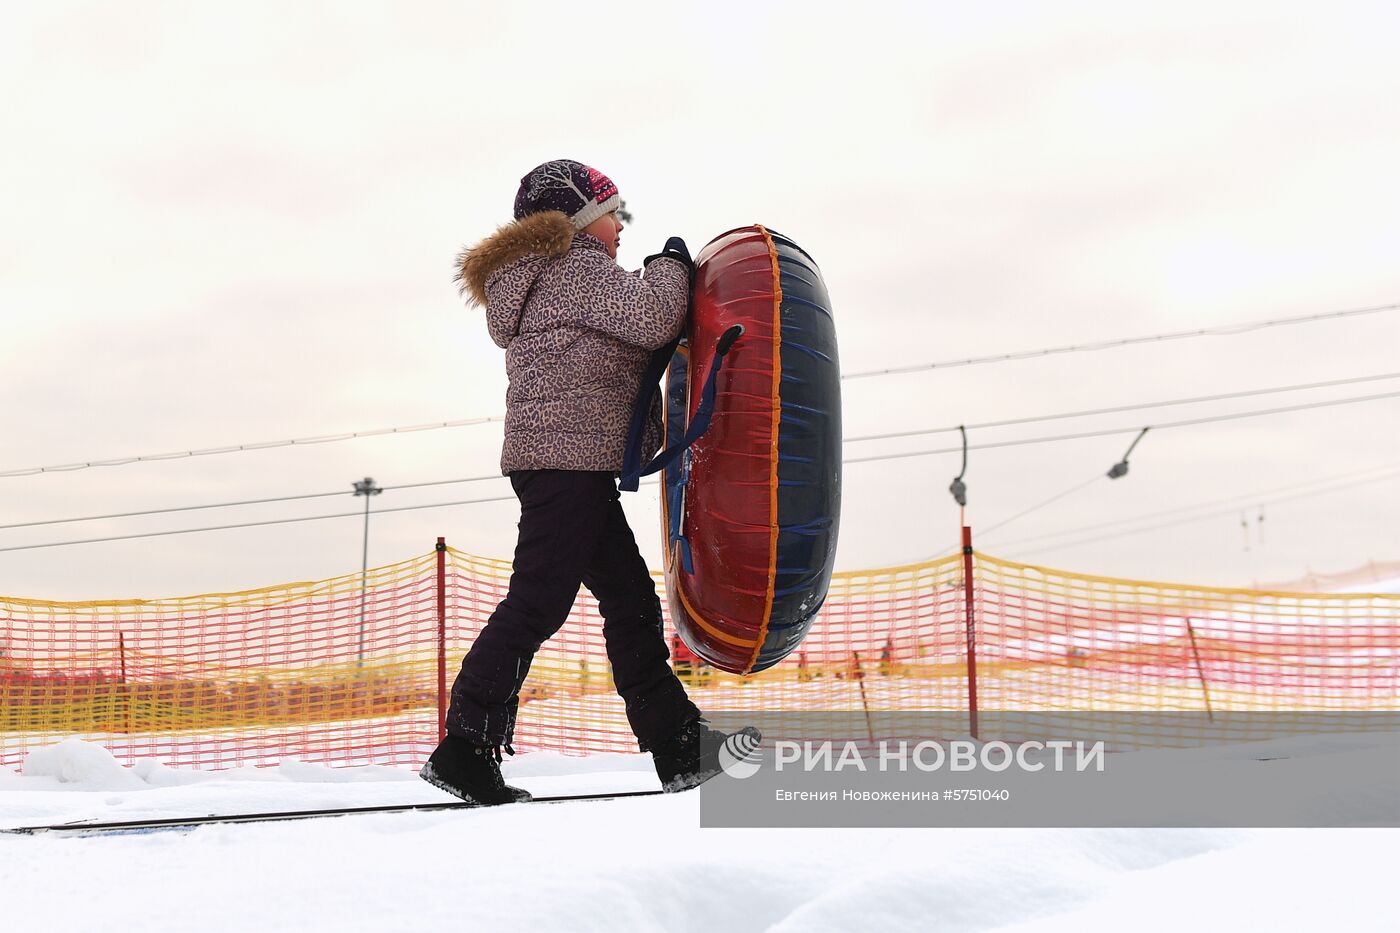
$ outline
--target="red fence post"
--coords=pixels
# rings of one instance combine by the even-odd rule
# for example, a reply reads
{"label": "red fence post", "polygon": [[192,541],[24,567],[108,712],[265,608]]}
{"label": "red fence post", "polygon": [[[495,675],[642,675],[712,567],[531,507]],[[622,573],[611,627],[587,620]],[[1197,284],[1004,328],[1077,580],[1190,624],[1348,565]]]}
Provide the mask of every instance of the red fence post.
{"label": "red fence post", "polygon": [[963,561],[965,604],[966,638],[968,674],[968,694],[970,733],[975,740],[978,736],[978,716],[975,632],[972,531],[970,527],[963,525],[962,530]]}
{"label": "red fence post", "polygon": [[446,549],[445,536],[437,539],[436,549],[437,557],[437,597],[438,631],[437,656],[438,666],[438,686],[437,697],[438,703],[439,743],[446,737],[445,723],[447,708],[446,665]]}
{"label": "red fence post", "polygon": [[119,647],[121,690],[124,726],[125,733],[129,735],[131,731],[131,720],[130,699],[128,681],[124,632],[119,631]]}
{"label": "red fence post", "polygon": [[1213,722],[1213,712],[1210,700],[1206,678],[1198,647],[1194,630],[1190,617],[1186,617],[1186,624],[1194,657],[1199,679],[1202,687],[1205,705],[1209,720]]}
{"label": "red fence post", "polygon": [[867,731],[872,752],[876,745],[871,714],[868,704],[864,682],[864,674],[859,653],[858,651],[852,651],[853,657],[854,676],[858,684],[867,727]]}

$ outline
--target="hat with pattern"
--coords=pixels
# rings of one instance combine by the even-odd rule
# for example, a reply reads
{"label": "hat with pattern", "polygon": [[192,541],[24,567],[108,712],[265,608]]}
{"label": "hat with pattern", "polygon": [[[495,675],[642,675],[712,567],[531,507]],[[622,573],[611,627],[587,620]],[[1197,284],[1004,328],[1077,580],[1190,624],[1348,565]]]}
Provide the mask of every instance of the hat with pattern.
{"label": "hat with pattern", "polygon": [[560,211],[569,216],[575,229],[581,230],[602,216],[619,208],[621,204],[617,186],[603,173],[576,161],[562,159],[546,162],[531,170],[522,180],[514,202],[514,217],[518,220],[526,216],[545,211]]}

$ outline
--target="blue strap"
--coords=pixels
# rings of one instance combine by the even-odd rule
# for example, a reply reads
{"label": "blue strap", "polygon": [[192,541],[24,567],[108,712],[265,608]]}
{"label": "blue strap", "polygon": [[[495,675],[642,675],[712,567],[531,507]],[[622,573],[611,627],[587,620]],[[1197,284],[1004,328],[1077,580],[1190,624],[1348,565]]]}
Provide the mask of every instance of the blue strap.
{"label": "blue strap", "polygon": [[725,357],[743,331],[742,325],[733,325],[717,341],[715,354],[705,381],[695,416],[690,422],[684,435],[677,444],[664,450],[643,469],[640,464],[643,436],[652,401],[658,388],[661,374],[668,365],[678,343],[674,342],[656,351],[650,360],[631,418],[619,486],[621,491],[637,491],[640,477],[653,474],[669,466],[700,438],[708,429],[713,413],[717,377]]}
{"label": "blue strap", "polygon": [[[637,487],[636,479],[640,465],[642,441],[653,398],[659,386],[659,381],[668,366],[679,344],[680,337],[654,351],[645,370],[630,419],[621,474],[620,488],[624,491],[635,491]],[[632,477],[632,484],[628,485],[628,477]]]}
{"label": "blue strap", "polygon": [[663,492],[669,521],[667,539],[671,547],[675,547],[679,551],[684,572],[688,574],[693,573],[693,569],[689,543],[683,533],[684,513],[693,451],[689,451],[682,455],[674,472],[668,474]]}

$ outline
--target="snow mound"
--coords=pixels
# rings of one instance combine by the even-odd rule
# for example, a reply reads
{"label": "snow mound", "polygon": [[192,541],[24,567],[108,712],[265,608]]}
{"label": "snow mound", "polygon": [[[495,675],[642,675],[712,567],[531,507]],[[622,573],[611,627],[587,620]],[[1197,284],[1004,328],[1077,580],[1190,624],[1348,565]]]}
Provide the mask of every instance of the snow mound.
{"label": "snow mound", "polygon": [[39,749],[26,756],[22,765],[24,777],[46,777],[87,790],[117,790],[136,789],[146,786],[145,782],[130,770],[119,764],[109,751],[100,745],[69,737],[55,745]]}
{"label": "snow mound", "polygon": [[172,768],[155,759],[141,759],[126,768],[102,745],[74,738],[30,752],[22,764],[22,775],[0,768],[0,785],[9,790],[60,790],[111,791],[177,787],[214,782],[277,782],[328,784],[416,780],[416,774],[409,770],[384,766],[331,767],[290,758],[281,760],[276,767],[262,768],[248,767],[217,771]]}

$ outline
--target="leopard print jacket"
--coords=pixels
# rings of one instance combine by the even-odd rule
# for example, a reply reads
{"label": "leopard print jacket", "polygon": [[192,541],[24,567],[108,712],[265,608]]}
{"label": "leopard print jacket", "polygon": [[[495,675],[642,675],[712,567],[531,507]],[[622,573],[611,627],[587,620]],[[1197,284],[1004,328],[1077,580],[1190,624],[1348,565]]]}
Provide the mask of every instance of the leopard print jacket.
{"label": "leopard print jacket", "polygon": [[[507,408],[501,471],[552,469],[620,472],[632,409],[651,353],[678,336],[687,314],[689,272],[681,261],[662,257],[649,264],[644,275],[621,270],[600,240],[576,231],[562,212],[541,212],[501,228],[492,237],[460,255],[458,281],[472,302],[484,307],[491,340],[506,350]],[[649,414],[642,453],[644,462],[656,454],[662,439],[661,400],[658,392]]]}

